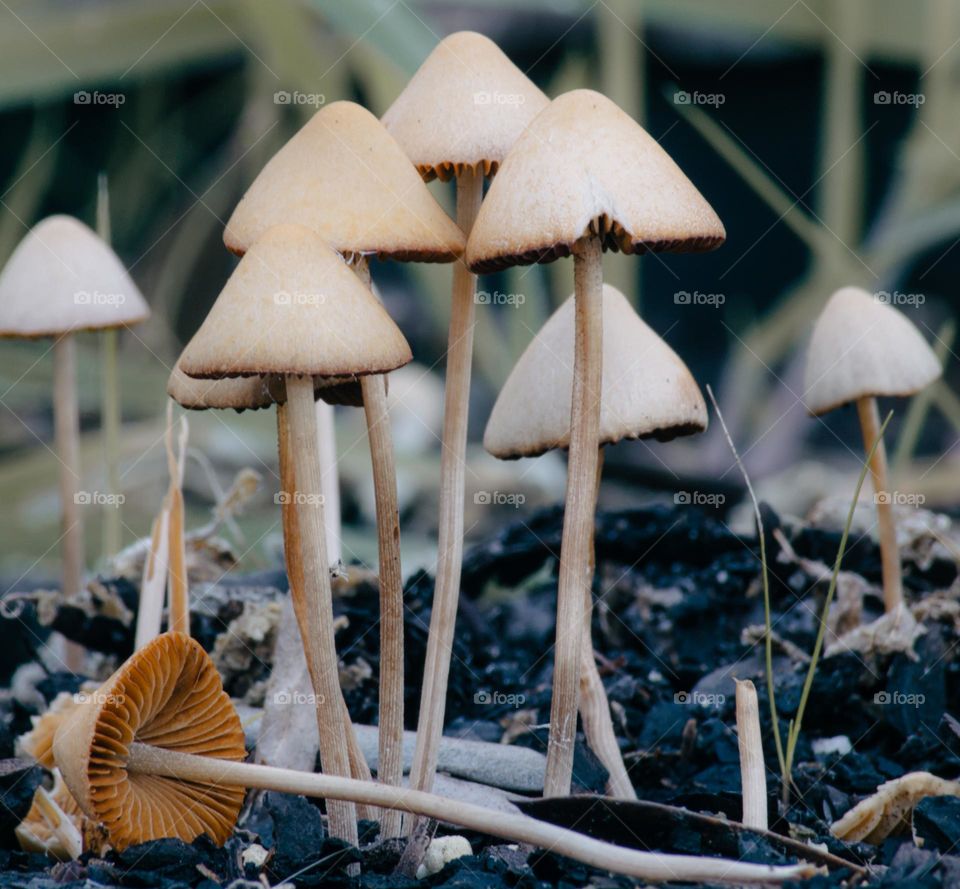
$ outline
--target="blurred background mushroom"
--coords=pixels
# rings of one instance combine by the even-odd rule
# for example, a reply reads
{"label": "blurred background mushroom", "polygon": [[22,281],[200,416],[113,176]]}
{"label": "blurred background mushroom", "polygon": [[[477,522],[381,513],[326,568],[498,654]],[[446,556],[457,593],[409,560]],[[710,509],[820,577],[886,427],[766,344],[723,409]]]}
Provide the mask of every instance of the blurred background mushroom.
{"label": "blurred background mushroom", "polygon": [[[100,331],[133,325],[149,317],[149,308],[118,257],[95,233],[78,220],[61,214],[44,220],[26,234],[0,274],[0,336],[30,339],[52,338],[53,366],[53,402],[55,454],[58,461],[61,522],[59,539],[62,563],[61,590],[65,597],[77,597],[83,589],[85,562],[82,507],[92,505],[119,508],[124,499],[118,490],[85,490],[80,456],[77,364],[74,334],[80,331]],[[79,668],[79,651],[71,645],[66,650],[66,665],[73,669]]]}
{"label": "blurred background mushroom", "polygon": [[[881,433],[877,397],[907,397],[915,394],[935,381],[942,373],[940,362],[917,328],[901,313],[860,288],[844,287],[833,294],[816,323],[810,342],[805,381],[805,394],[808,410],[815,417],[851,403],[855,404],[862,434],[864,452],[868,454]],[[886,612],[896,611],[903,603],[901,570],[894,509],[902,497],[890,485],[885,443],[881,440],[872,454],[871,469],[882,563],[883,597]]]}

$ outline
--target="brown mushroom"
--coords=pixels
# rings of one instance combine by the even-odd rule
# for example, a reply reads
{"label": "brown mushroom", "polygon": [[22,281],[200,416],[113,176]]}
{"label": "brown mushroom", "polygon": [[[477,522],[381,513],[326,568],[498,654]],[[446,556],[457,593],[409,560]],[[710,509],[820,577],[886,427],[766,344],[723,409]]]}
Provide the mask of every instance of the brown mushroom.
{"label": "brown mushroom", "polygon": [[513,265],[547,261],[574,254],[576,334],[569,463],[561,554],[555,663],[546,793],[565,794],[570,790],[579,680],[583,610],[591,546],[598,463],[602,346],[602,250],[612,248],[626,253],[709,250],[721,244],[726,234],[714,211],[656,141],[610,100],[591,90],[576,90],[556,98],[517,140],[492,183],[469,239],[466,259],[473,272],[496,271]]}
{"label": "brown mushroom", "polygon": [[[489,38],[474,32],[459,32],[446,37],[433,50],[385,114],[382,123],[394,135],[425,180],[456,178],[457,224],[468,237],[481,205],[484,175],[492,176],[522,131],[548,103],[548,99]],[[438,559],[417,732],[417,743],[411,773],[413,786],[424,791],[432,788],[444,718],[448,678],[459,593],[464,531],[464,481],[475,310],[476,278],[461,261],[454,268],[448,341],[441,454]]]}
{"label": "brown mushroom", "polygon": [[[844,287],[833,294],[816,323],[808,350],[804,398],[808,411],[814,416],[825,414],[847,403],[856,403],[865,451],[869,452],[881,432],[876,398],[883,396],[910,396],[933,382],[943,373],[939,360],[917,329],[902,313],[857,287]],[[881,553],[885,611],[891,612],[900,607],[903,601],[901,568],[891,493],[888,480],[886,451],[882,440],[874,451],[870,469],[874,488]]]}
{"label": "brown mushroom", "polygon": [[[370,286],[369,258],[449,262],[463,254],[464,236],[435,201],[398,143],[369,111],[353,103],[340,101],[323,108],[270,160],[234,211],[223,235],[228,248],[241,254],[264,228],[275,221],[298,222],[314,230],[351,263],[365,285]],[[366,377],[361,381],[373,470],[377,517],[381,603],[380,744],[378,779],[393,784],[400,783],[403,722],[403,613],[399,518],[392,438],[383,377]],[[380,826],[383,837],[399,833],[399,821],[392,812]]]}
{"label": "brown mushroom", "polygon": [[[602,318],[604,332],[597,474],[602,470],[603,447],[625,439],[654,438],[662,440],[705,430],[707,423],[706,407],[698,387],[683,361],[634,311],[624,295],[610,285],[603,285]],[[537,456],[549,450],[569,448],[571,439],[570,399],[574,385],[575,297],[571,296],[550,318],[524,351],[503,387],[494,406],[484,434],[484,447],[501,460]],[[579,708],[587,741],[609,772],[608,792],[615,797],[630,799],[637,797],[625,768],[610,716],[609,706],[594,658],[591,625],[593,599],[590,584],[594,572],[591,567],[584,597]],[[591,509],[590,565],[593,564],[592,527]]]}
{"label": "brown mushroom", "polygon": [[[373,295],[319,235],[301,225],[288,224],[269,228],[244,256],[205,321],[181,355],[180,366],[190,376],[205,378],[258,375],[283,375],[287,402],[277,421],[289,420],[289,431],[279,428],[280,436],[290,434],[295,490],[284,492],[294,504],[301,543],[298,553],[287,540],[287,559],[301,558],[303,564],[290,569],[291,579],[302,571],[304,603],[300,611],[302,635],[315,692],[323,770],[344,777],[350,771],[345,713],[342,705],[333,628],[331,589],[325,547],[322,499],[313,398],[315,377],[350,377],[385,373],[412,360],[406,340]],[[357,843],[354,806],[338,803],[331,806],[331,828],[334,835]]]}
{"label": "brown mushroom", "polygon": [[336,799],[423,815],[516,842],[533,844],[593,866],[654,881],[777,882],[811,875],[816,869],[809,863],[777,867],[710,858],[645,852],[613,845],[521,814],[506,813],[428,793],[371,782],[244,763],[243,729],[211,660],[196,642],[183,634],[167,633],[131,657],[58,731],[54,746],[57,762],[73,795],[87,815],[105,826],[116,849],[168,836],[190,841],[204,832],[222,846],[232,831],[246,788],[259,788],[328,799],[328,812]]}
{"label": "brown mushroom", "polygon": [[[75,597],[82,589],[84,565],[83,523],[79,506],[82,501],[79,444],[79,413],[76,389],[76,332],[122,328],[145,320],[150,312],[140,292],[112,250],[85,225],[72,217],[62,215],[47,217],[28,232],[0,273],[0,338],[54,338],[54,417],[56,450],[60,465],[60,489],[62,524],[63,594]],[[79,651],[71,651],[72,666],[77,668]]]}

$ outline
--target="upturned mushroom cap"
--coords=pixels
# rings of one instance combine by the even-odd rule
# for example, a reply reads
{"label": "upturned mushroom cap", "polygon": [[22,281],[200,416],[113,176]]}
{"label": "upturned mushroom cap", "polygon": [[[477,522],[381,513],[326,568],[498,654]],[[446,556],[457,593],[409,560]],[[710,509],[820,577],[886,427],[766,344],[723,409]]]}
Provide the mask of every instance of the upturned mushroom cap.
{"label": "upturned mushroom cap", "polygon": [[320,236],[302,225],[284,224],[269,229],[244,256],[196,334],[184,350],[179,361],[182,370],[191,377],[212,378],[276,374],[307,375],[317,377],[344,377],[388,372],[413,360],[409,345],[380,302]]}
{"label": "upturned mushroom cap", "polygon": [[864,397],[912,395],[938,378],[943,373],[939,360],[918,330],[900,311],[878,300],[860,287],[844,287],[834,293],[816,322],[808,351],[805,382],[805,403],[810,414],[817,416]]}
{"label": "upturned mushroom cap", "polygon": [[92,230],[78,220],[65,215],[47,217],[31,229],[18,246],[0,274],[0,336],[30,338],[54,336],[76,331],[116,328],[144,321],[150,314],[147,304],[117,256]]}
{"label": "upturned mushroom cap", "polygon": [[322,108],[266,165],[233,212],[224,232],[224,242],[232,252],[243,255],[269,227],[283,223],[300,223],[322,236],[333,248],[344,255],[363,254],[408,261],[449,262],[463,254],[465,236],[434,199],[401,147],[372,113],[355,103],[339,101]]}
{"label": "upturned mushroom cap", "polygon": [[126,763],[131,744],[137,742],[164,749],[231,761],[242,761],[245,757],[243,728],[212,661],[197,642],[184,634],[165,632],[132,656],[62,724],[54,740],[54,756],[70,791],[88,817],[104,825],[116,849],[162,837],[176,837],[188,842],[205,833],[220,846],[231,836],[244,796],[244,788],[185,781],[127,771]]}
{"label": "upturned mushroom cap", "polygon": [[595,91],[581,89],[562,94],[540,113],[517,140],[492,183],[471,233],[467,248],[467,263],[473,272],[487,273],[515,265],[547,262],[570,254],[575,243],[588,233],[601,235],[604,249],[627,253],[708,251],[722,244],[726,232],[716,213],[671,158],[647,132],[611,101]]}
{"label": "upturned mushroom cap", "polygon": [[446,36],[432,51],[382,118],[384,126],[393,135],[427,182],[436,177],[445,181],[469,168],[487,175],[494,174],[513,144],[528,125],[549,103],[548,98],[519,70],[493,41],[477,32],[463,31]]}
{"label": "upturned mushroom cap", "polygon": [[[707,423],[706,406],[694,378],[678,355],[636,314],[622,293],[610,285],[603,285],[603,359],[600,427],[600,444],[612,444],[624,439],[653,438],[664,440],[705,430]],[[483,443],[487,451],[501,459],[536,456],[552,449],[570,447],[570,407],[573,379],[575,327],[575,301],[572,295],[551,317],[522,354],[497,399],[486,428]]]}

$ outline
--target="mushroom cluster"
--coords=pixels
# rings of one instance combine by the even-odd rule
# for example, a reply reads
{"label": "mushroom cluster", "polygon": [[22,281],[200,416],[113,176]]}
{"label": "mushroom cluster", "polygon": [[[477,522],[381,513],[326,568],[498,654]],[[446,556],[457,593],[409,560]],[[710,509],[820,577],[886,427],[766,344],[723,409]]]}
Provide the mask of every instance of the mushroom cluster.
{"label": "mushroom cluster", "polygon": [[[330,836],[358,846],[358,817],[376,817],[383,840],[414,834],[414,850],[435,818],[520,843],[538,844],[576,860],[647,880],[784,881],[809,874],[805,865],[776,867],[652,853],[610,845],[527,816],[496,811],[434,794],[445,714],[463,562],[465,477],[478,275],[572,257],[575,289],[532,338],[496,399],[482,438],[487,452],[504,461],[568,451],[557,595],[549,732],[543,790],[547,797],[571,793],[578,724],[608,774],[607,793],[619,799],[636,799],[593,651],[595,519],[606,447],[627,440],[667,440],[706,431],[709,416],[700,388],[680,356],[643,320],[623,293],[604,283],[603,253],[704,252],[721,246],[727,234],[715,211],[655,138],[603,94],[579,88],[550,100],[486,36],[464,31],[441,40],[381,119],[354,101],[326,104],[271,158],[247,189],[223,229],[224,246],[239,259],[211,309],[183,350],[167,380],[168,410],[276,410],[280,516],[290,594],[285,629],[302,641],[319,740],[320,774],[290,769],[277,762],[248,763],[243,727],[213,662],[190,633],[179,469],[173,464],[168,534],[177,541],[178,582],[171,581],[168,632],[159,633],[162,603],[140,603],[156,615],[156,628],[136,640],[136,652],[96,689],[53,709],[36,727],[25,750],[64,779],[36,799],[34,847],[74,856],[85,841],[71,819],[84,819],[117,850],[154,838],[208,836],[221,846],[232,834],[248,787],[325,797]],[[404,597],[396,466],[387,397],[389,374],[413,361],[411,346],[373,287],[371,260],[452,264],[438,504],[437,566],[409,786],[404,788]],[[79,221],[57,215],[30,230],[0,275],[0,337],[54,337],[54,409],[63,520],[63,592],[75,596],[83,585],[83,558],[74,333],[126,327],[148,317],[147,305],[109,245]],[[856,287],[834,293],[812,331],[804,402],[814,416],[855,403],[873,478],[886,610],[902,608],[901,563],[876,398],[912,395],[939,377],[941,364],[917,329],[900,313]],[[341,690],[331,578],[342,556],[333,406],[363,407],[376,503],[380,631],[378,755],[373,779]],[[737,687],[747,823],[765,830],[767,801],[756,689],[744,682]],[[448,215],[426,185],[433,179],[455,183],[455,219]]]}

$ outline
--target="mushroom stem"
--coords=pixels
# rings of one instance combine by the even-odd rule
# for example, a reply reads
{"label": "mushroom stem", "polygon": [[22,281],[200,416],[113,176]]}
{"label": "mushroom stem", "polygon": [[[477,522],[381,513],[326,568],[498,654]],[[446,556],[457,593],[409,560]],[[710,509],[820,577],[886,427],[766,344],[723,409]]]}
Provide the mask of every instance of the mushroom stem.
{"label": "mushroom stem", "polygon": [[[469,399],[475,318],[475,277],[461,259],[454,265],[451,316],[449,324],[441,453],[438,558],[417,730],[417,741],[410,777],[411,786],[426,791],[432,789],[444,721],[446,698],[460,587],[464,530],[464,488]],[[482,202],[483,171],[468,168],[456,178],[457,223],[466,237],[470,234]],[[404,829],[408,834],[414,827],[411,819]]]}
{"label": "mushroom stem", "polygon": [[[592,620],[593,598],[589,585],[586,591],[584,605],[582,659],[580,681],[580,714],[587,743],[607,770],[609,775],[606,789],[609,796],[621,799],[636,799],[637,795],[628,775],[613,726],[609,703],[596,662],[592,641]],[[590,566],[589,576],[591,581],[595,573],[596,561],[593,530],[596,522],[591,525]],[[596,486],[599,493],[603,464],[604,452],[602,447],[598,451]]]}
{"label": "mushroom stem", "polygon": [[[901,567],[891,493],[888,484],[887,458],[884,444],[881,439],[874,452],[870,467],[874,490],[881,552],[884,603],[886,612],[893,612],[903,604]],[[857,400],[857,408],[865,449],[867,453],[880,436],[880,422],[876,398],[867,396]]]}
{"label": "mushroom stem", "polygon": [[[294,503],[299,534],[303,603],[298,614],[311,679],[316,697],[322,769],[330,775],[347,776],[351,773],[344,709],[342,705],[333,623],[332,596],[326,550],[312,378],[307,376],[286,375],[287,412],[296,490],[284,492]],[[357,845],[358,837],[355,805],[339,801],[329,806],[330,835]]]}
{"label": "mushroom stem", "polygon": [[115,327],[102,331],[102,412],[103,442],[107,492],[112,495],[111,500],[104,508],[103,523],[103,556],[109,560],[119,552],[122,543],[120,514],[121,506],[116,496],[120,493],[119,448],[121,417],[117,360],[119,332]]}
{"label": "mushroom stem", "polygon": [[[76,342],[74,336],[68,333],[56,338],[53,348],[54,394],[54,425],[56,452],[60,463],[59,481],[62,524],[62,592],[65,597],[75,597],[80,593],[83,581],[84,547],[83,526],[79,508],[81,475],[79,437],[79,410],[76,389]],[[76,672],[82,664],[83,648],[68,640],[64,650],[65,667]]]}
{"label": "mushroom stem", "polygon": [[328,799],[328,811],[334,800],[357,802],[418,814],[517,842],[531,844],[602,869],[630,875],[649,881],[679,881],[776,882],[813,875],[817,868],[807,863],[778,867],[738,862],[723,859],[644,852],[599,841],[583,834],[523,815],[502,812],[420,791],[323,774],[309,773],[193,755],[134,742],[130,747],[126,766],[129,772],[162,776],[189,782],[257,788]]}
{"label": "mushroom stem", "polygon": [[321,399],[316,401],[315,409],[318,432],[318,446],[320,458],[320,468],[325,511],[325,526],[328,560],[332,566],[342,559],[341,526],[341,508],[339,479],[336,454],[335,415],[334,407]]}
{"label": "mushroom stem", "polygon": [[[306,598],[304,591],[303,564],[301,553],[301,540],[296,507],[289,494],[297,489],[293,463],[294,459],[286,403],[277,403],[278,441],[281,490],[287,494],[281,506],[281,511],[287,570],[293,609],[299,636],[310,677],[314,675],[309,662],[309,648],[302,644],[304,632],[299,629],[307,627]],[[341,690],[338,690],[339,703],[346,728],[351,771],[351,775],[358,780],[371,781],[372,776],[358,739]],[[377,812],[363,807],[358,810],[359,817],[368,820],[377,820]],[[320,714],[318,709],[317,716],[319,721]]]}
{"label": "mushroom stem", "polygon": [[172,631],[190,635],[190,619],[184,524],[184,502],[182,490],[183,474],[183,460],[185,456],[188,431],[185,417],[180,417],[179,460],[176,454],[173,441],[173,401],[169,400],[167,406],[167,427],[165,435],[170,483],[167,501],[168,522],[169,526],[167,539],[168,551],[168,627]]}
{"label": "mushroom stem", "polygon": [[[377,518],[380,603],[380,656],[378,781],[398,787],[402,784],[403,768],[402,756],[404,721],[404,658],[403,581],[401,564],[399,512],[395,463],[385,375],[365,375],[360,378],[372,464]],[[381,838],[398,837],[402,831],[399,812],[388,811],[381,821]],[[360,258],[354,263],[355,273],[368,288],[372,288],[368,259]]]}
{"label": "mushroom stem", "polygon": [[[108,328],[101,333],[102,374],[102,423],[107,492],[114,496],[120,493],[119,450],[121,415],[117,358],[118,354],[119,331],[115,328]],[[108,559],[117,554],[121,547],[121,535],[120,502],[106,503],[103,518],[103,540],[104,556]],[[111,242],[110,208],[107,175],[101,171],[97,181],[96,228],[97,234],[108,246]]]}
{"label": "mushroom stem", "polygon": [[602,365],[602,248],[599,236],[589,235],[579,241],[574,252],[575,274],[575,351],[571,414],[571,430],[558,588],[555,660],[544,796],[568,795],[570,791],[576,732],[583,636],[583,613],[586,596],[590,595],[590,567],[596,497]]}
{"label": "mushroom stem", "polygon": [[753,682],[736,680],[736,717],[741,771],[742,793],[742,823],[747,827],[764,830],[768,830],[767,791],[757,692]]}
{"label": "mushroom stem", "polygon": [[[400,532],[396,474],[388,408],[385,377],[381,375],[368,375],[360,378],[371,453],[375,494],[379,552],[380,621],[379,735],[378,781],[397,787],[402,785],[403,769],[404,693],[404,618],[403,583],[399,542]],[[386,811],[381,820],[381,838],[400,836],[401,820],[400,811]]]}

